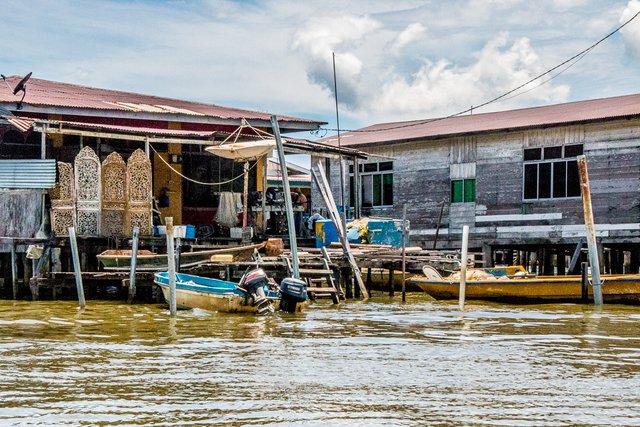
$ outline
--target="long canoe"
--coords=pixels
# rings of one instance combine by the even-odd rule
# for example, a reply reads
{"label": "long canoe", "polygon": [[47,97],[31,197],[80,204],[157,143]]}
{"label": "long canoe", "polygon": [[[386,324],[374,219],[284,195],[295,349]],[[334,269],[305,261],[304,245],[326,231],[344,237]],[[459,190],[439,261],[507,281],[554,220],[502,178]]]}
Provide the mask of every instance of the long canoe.
{"label": "long canoe", "polygon": [[[248,245],[224,247],[219,249],[213,249],[188,252],[182,252],[180,258],[182,267],[188,267],[209,261],[213,255],[232,255],[234,261],[244,261],[249,260],[254,251],[262,249],[266,243]],[[107,250],[97,255],[97,258],[106,270],[129,270],[131,263],[131,250]],[[138,250],[137,255],[136,268],[140,271],[155,271],[167,269],[167,255],[155,253],[147,250]]]}
{"label": "long canoe", "polygon": [[[530,278],[510,278],[506,277],[487,280],[467,280],[466,285],[466,299],[520,302],[580,302],[582,293],[581,276],[538,276]],[[602,292],[604,301],[636,304],[640,303],[640,275],[602,275]],[[458,299],[459,293],[459,281],[416,276],[407,280],[408,282],[417,286],[434,298],[439,300]],[[589,298],[592,299],[592,287],[588,286]]]}

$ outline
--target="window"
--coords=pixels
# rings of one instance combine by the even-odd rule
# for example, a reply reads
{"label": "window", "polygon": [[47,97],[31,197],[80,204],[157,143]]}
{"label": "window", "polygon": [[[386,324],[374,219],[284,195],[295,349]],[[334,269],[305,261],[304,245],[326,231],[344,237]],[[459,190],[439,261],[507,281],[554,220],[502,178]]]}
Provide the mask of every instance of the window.
{"label": "window", "polygon": [[476,179],[457,179],[451,181],[451,203],[475,202],[476,186]]}
{"label": "window", "polygon": [[583,153],[583,144],[577,144],[572,145],[525,149],[523,167],[523,200],[538,200],[579,197],[581,193],[576,157]]}
{"label": "window", "polygon": [[[388,161],[377,163],[368,163],[359,165],[361,188],[360,193],[363,207],[372,207],[393,206],[393,162]],[[350,178],[350,205],[355,206],[355,200],[353,166],[349,166]]]}

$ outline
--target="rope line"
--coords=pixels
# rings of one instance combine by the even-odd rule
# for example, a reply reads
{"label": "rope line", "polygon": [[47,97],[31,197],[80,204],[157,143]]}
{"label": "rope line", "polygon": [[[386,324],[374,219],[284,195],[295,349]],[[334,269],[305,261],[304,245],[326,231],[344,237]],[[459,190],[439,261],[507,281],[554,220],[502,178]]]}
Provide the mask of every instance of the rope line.
{"label": "rope line", "polygon": [[[194,183],[207,186],[222,185],[232,182],[244,176],[244,172],[237,176],[229,180],[220,182],[204,182],[196,180],[185,175],[178,171],[165,160],[162,156],[155,148],[152,144],[148,144],[151,148],[159,157],[164,164],[168,166],[170,170],[184,179]],[[256,162],[246,171],[249,171],[256,167],[258,162]]]}

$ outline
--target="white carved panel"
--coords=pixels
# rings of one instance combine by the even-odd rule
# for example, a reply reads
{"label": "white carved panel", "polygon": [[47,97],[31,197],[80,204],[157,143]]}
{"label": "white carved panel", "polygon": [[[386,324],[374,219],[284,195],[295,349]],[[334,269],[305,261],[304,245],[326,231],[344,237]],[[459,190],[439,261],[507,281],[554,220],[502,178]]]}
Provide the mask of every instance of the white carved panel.
{"label": "white carved panel", "polygon": [[110,237],[119,237],[124,236],[125,215],[126,203],[126,174],[127,168],[126,164],[118,152],[113,152],[102,162],[102,196],[101,231],[103,236]]}
{"label": "white carved panel", "polygon": [[152,181],[151,164],[147,156],[143,150],[137,149],[129,158],[127,162],[127,198],[126,221],[126,234],[131,236],[134,226],[138,225],[141,235],[150,235],[152,231]]}
{"label": "white carved panel", "polygon": [[75,175],[76,209],[77,235],[96,236],[100,235],[101,221],[101,165],[99,159],[94,150],[86,145],[75,158]]}
{"label": "white carved panel", "polygon": [[57,236],[68,236],[68,228],[75,225],[75,199],[73,166],[69,163],[57,162],[58,174],[58,181],[53,189],[50,190],[51,206],[51,224],[52,232]]}

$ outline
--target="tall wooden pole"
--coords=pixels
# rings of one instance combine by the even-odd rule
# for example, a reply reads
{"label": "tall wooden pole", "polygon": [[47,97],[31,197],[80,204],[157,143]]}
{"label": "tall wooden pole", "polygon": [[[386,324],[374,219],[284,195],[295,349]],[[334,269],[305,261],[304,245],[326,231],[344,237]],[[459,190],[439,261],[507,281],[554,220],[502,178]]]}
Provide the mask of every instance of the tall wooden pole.
{"label": "tall wooden pole", "polygon": [[174,241],[173,232],[174,234],[173,225],[173,217],[165,217],[166,229],[166,239],[168,268],[169,282],[169,299],[170,317],[176,317],[177,312],[176,293],[176,279]]}
{"label": "tall wooden pole", "polygon": [[595,232],[595,227],[593,214],[587,164],[585,155],[580,155],[577,159],[580,181],[586,232],[590,266],[591,266],[592,284],[593,289],[594,305],[598,306],[603,304],[598,253]]}
{"label": "tall wooden pole", "polygon": [[459,301],[459,305],[460,311],[464,309],[466,294],[466,280],[467,260],[468,242],[469,230],[469,226],[465,225],[463,227],[462,240],[461,263],[460,278]]}
{"label": "tall wooden pole", "polygon": [[[346,230],[346,208],[347,210],[345,199],[345,183],[344,164],[342,154],[339,154],[340,191],[342,210],[341,217],[343,230],[347,231]],[[335,53],[332,53],[333,63],[334,90],[335,100],[336,118],[337,130],[338,148],[341,148],[340,126],[338,108],[338,102],[337,83],[335,61]]]}
{"label": "tall wooden pole", "polygon": [[299,265],[297,249],[297,245],[293,208],[286,164],[283,145],[280,134],[279,125],[276,117],[274,114],[271,118],[271,123],[275,138],[282,177],[285,204],[287,220],[287,227],[289,236],[290,248],[292,259],[293,274],[294,278],[299,279]]}
{"label": "tall wooden pole", "polygon": [[76,284],[79,304],[80,309],[84,309],[86,305],[85,300],[83,284],[82,279],[82,274],[80,266],[79,254],[77,245],[76,232],[74,227],[68,227],[69,236],[69,240],[71,248],[73,263]]}
{"label": "tall wooden pole", "polygon": [[139,235],[139,226],[135,225],[133,229],[132,240],[132,246],[130,266],[129,289],[128,302],[132,303],[135,296],[136,291],[135,280],[137,260],[137,255]]}
{"label": "tall wooden pole", "polygon": [[16,300],[18,291],[17,272],[17,265],[16,246],[15,242],[12,238],[11,249],[10,247],[11,253],[10,251],[11,257],[11,271],[12,281],[13,299]]}
{"label": "tall wooden pole", "polygon": [[249,209],[248,202],[249,175],[249,163],[247,160],[244,164],[244,176],[243,199],[243,209],[242,232],[242,239],[243,243],[248,242],[247,235],[248,213]]}
{"label": "tall wooden pole", "polygon": [[405,302],[406,300],[406,213],[407,209],[406,204],[403,204],[402,230],[402,301]]}

